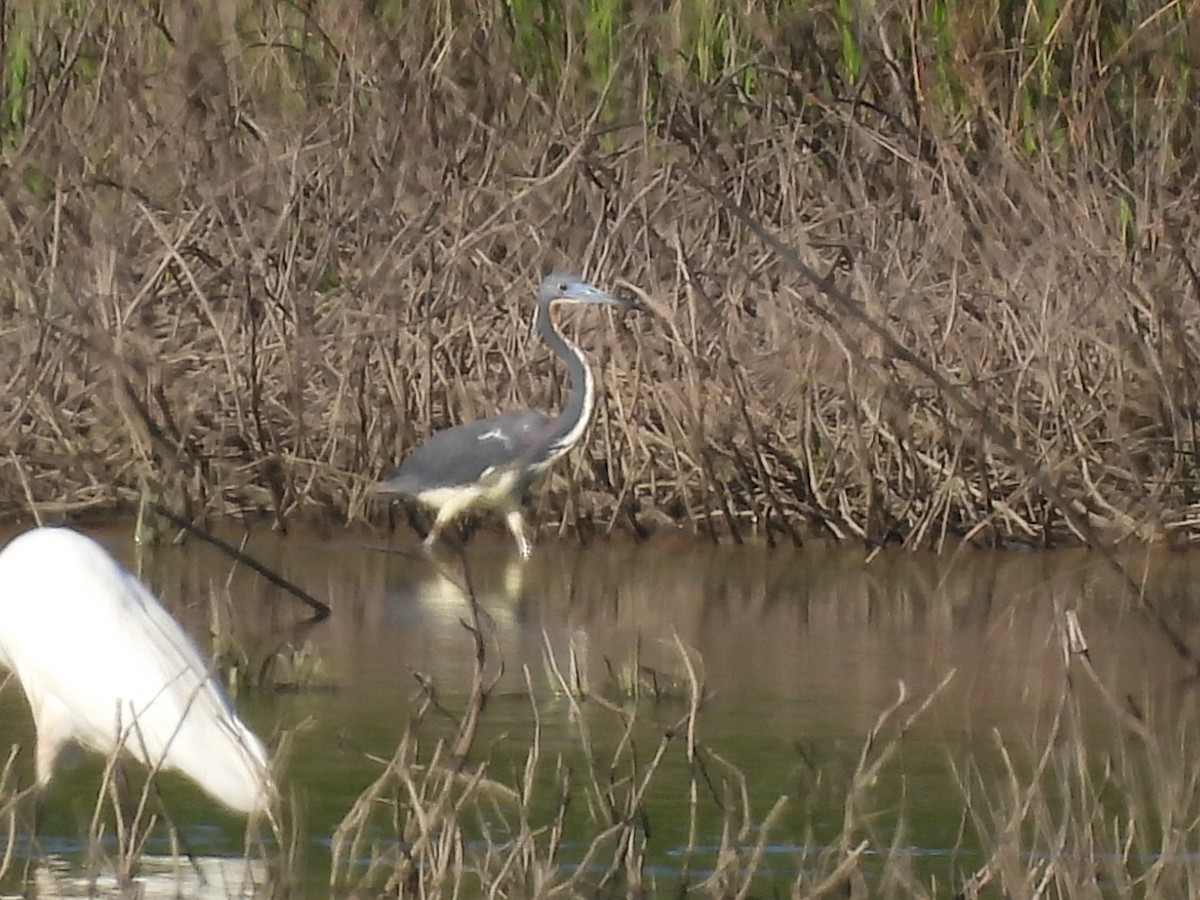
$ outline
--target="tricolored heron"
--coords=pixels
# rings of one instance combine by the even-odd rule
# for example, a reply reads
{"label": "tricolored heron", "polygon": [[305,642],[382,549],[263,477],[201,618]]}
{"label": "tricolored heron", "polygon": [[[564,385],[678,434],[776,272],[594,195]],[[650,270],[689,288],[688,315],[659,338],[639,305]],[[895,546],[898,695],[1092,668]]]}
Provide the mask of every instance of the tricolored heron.
{"label": "tricolored heron", "polygon": [[501,511],[524,559],[533,552],[522,509],[533,482],[581,440],[593,413],[595,397],[594,379],[579,348],[559,334],[552,317],[552,310],[563,304],[633,306],[633,302],[619,298],[572,275],[554,273],[544,279],[539,289],[534,328],[567,367],[572,391],[561,414],[554,418],[532,409],[509,412],[496,417],[465,423],[435,434],[406,457],[400,466],[375,487],[380,492],[402,495],[435,511],[435,520],[424,542],[427,549],[433,546],[445,526],[461,513],[477,508]]}
{"label": "tricolored heron", "polygon": [[69,528],[39,527],[14,538],[0,553],[0,663],[14,673],[28,699],[36,725],[35,781],[40,789],[49,783],[63,750],[73,743],[108,755],[123,749],[148,766],[180,770],[226,806],[243,813],[266,812],[276,793],[264,746],[242,721],[199,649],[154,595],[95,541]]}

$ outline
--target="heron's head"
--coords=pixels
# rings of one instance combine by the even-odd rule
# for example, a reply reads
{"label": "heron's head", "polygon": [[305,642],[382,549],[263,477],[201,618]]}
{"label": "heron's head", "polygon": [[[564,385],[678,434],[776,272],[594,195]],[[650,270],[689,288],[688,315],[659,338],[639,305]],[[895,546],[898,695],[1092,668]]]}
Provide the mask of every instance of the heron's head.
{"label": "heron's head", "polygon": [[576,276],[563,273],[553,273],[544,279],[539,290],[539,305],[562,304],[588,304],[626,306],[626,301],[583,280]]}

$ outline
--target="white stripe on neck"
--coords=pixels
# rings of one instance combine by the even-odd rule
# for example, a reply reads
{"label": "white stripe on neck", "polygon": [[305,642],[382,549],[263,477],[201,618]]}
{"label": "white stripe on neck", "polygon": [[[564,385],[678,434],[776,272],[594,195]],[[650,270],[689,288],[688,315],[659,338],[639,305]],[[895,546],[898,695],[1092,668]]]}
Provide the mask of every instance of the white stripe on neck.
{"label": "white stripe on neck", "polygon": [[569,350],[579,362],[583,371],[583,400],[581,413],[575,425],[551,445],[545,464],[548,465],[571,449],[574,444],[579,441],[589,424],[593,411],[595,400],[595,392],[594,377],[580,349],[564,336],[562,339]]}

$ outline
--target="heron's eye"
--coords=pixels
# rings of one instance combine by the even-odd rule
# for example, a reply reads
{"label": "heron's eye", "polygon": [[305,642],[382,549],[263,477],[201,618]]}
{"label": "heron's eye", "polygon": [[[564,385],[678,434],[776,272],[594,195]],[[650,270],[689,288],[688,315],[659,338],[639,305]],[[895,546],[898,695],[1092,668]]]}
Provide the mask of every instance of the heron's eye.
{"label": "heron's eye", "polygon": [[566,282],[560,282],[558,286],[558,290],[563,294],[567,293],[569,287]]}

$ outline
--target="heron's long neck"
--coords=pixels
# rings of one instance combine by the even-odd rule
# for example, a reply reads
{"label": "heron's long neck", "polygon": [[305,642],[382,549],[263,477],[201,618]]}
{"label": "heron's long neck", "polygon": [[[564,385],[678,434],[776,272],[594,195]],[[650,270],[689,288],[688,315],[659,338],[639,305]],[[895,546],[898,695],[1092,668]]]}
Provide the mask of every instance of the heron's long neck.
{"label": "heron's long neck", "polygon": [[580,439],[590,420],[594,406],[595,392],[593,376],[579,348],[561,336],[555,327],[551,317],[551,303],[539,304],[537,312],[537,331],[568,369],[571,388],[568,400],[561,414],[555,421],[555,427],[547,446],[548,456],[552,459],[564,453]]}

